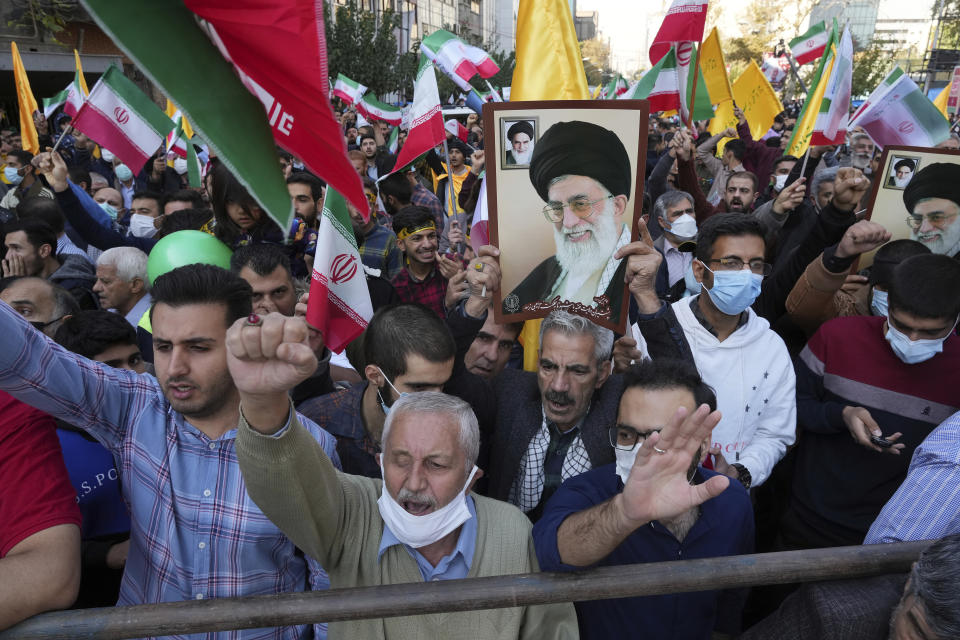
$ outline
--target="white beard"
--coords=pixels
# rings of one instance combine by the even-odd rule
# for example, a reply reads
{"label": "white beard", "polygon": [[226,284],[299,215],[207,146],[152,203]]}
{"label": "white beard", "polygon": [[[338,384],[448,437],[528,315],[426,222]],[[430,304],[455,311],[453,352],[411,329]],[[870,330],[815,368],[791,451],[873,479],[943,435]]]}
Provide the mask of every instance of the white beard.
{"label": "white beard", "polygon": [[960,218],[958,218],[944,230],[938,230],[924,234],[917,232],[911,232],[911,239],[916,240],[921,242],[930,249],[932,253],[946,255],[951,258],[960,251]]}
{"label": "white beard", "polygon": [[[614,253],[620,233],[614,220],[615,202],[611,199],[596,217],[596,224],[583,221],[570,230],[561,226],[560,230],[554,229],[556,248],[556,257],[561,267],[569,273],[590,274],[603,268]],[[565,237],[570,233],[585,231],[592,232],[589,240],[577,243],[569,242]]]}
{"label": "white beard", "polygon": [[899,176],[894,176],[894,183],[896,187],[904,188],[908,185],[912,177],[912,173],[901,179]]}
{"label": "white beard", "polygon": [[516,163],[521,165],[525,164],[529,164],[532,155],[533,149],[532,144],[527,146],[527,150],[524,152],[519,152],[514,149],[512,152],[513,157]]}
{"label": "white beard", "polygon": [[870,154],[856,153],[851,156],[851,163],[852,167],[857,168],[862,170],[867,168],[870,164],[872,157]]}

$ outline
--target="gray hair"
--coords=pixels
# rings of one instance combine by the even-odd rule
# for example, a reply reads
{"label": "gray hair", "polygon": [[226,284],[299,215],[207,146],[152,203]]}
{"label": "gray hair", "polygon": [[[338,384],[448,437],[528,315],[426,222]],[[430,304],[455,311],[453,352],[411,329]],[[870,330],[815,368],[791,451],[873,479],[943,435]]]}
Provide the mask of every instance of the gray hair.
{"label": "gray hair", "polygon": [[960,600],[960,583],[957,579],[957,574],[960,569],[960,534],[953,534],[934,542],[922,552],[911,570],[909,590],[921,602],[925,613],[924,617],[927,624],[938,638],[960,638],[960,612],[957,608],[957,604]]}
{"label": "gray hair", "polygon": [[61,286],[50,283],[51,285],[51,292],[54,302],[53,314],[51,319],[60,318],[67,315],[74,315],[80,312],[80,306],[76,299],[68,290]]}
{"label": "gray hair", "polygon": [[840,167],[827,167],[819,170],[813,175],[810,186],[810,195],[815,198],[818,196],[820,187],[823,183],[830,182],[834,182]]}
{"label": "gray hair", "polygon": [[401,416],[412,413],[422,413],[447,415],[456,419],[459,425],[459,441],[466,458],[468,471],[476,463],[479,452],[479,441],[480,437],[478,421],[470,405],[459,398],[438,391],[423,391],[403,395],[391,406],[385,422],[382,435],[382,443],[386,445],[393,423]]}
{"label": "gray hair", "polygon": [[858,140],[865,138],[873,142],[872,138],[868,134],[860,132],[858,132],[851,135],[850,140],[850,145],[854,144]]}
{"label": "gray hair", "polygon": [[541,346],[547,332],[553,330],[569,336],[590,335],[594,341],[594,355],[597,362],[601,364],[611,359],[614,337],[612,331],[595,324],[588,319],[563,311],[553,311],[542,321],[539,338]]}
{"label": "gray hair", "polygon": [[687,192],[680,190],[670,190],[665,192],[659,197],[654,205],[654,212],[657,218],[666,220],[667,209],[676,205],[685,200],[693,205],[694,201],[693,197]]}
{"label": "gray hair", "polygon": [[97,266],[112,266],[116,268],[118,278],[125,282],[131,282],[136,278],[142,279],[145,289],[149,289],[149,281],[147,277],[147,265],[148,255],[136,247],[123,246],[108,249],[101,254],[97,261]]}

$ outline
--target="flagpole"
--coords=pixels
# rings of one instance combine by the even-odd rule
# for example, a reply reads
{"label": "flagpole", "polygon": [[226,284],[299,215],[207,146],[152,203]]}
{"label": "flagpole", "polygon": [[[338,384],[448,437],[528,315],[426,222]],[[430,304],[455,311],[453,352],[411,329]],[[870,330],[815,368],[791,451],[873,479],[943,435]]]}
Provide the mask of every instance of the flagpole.
{"label": "flagpole", "polygon": [[791,52],[787,52],[787,56],[791,67],[791,70],[795,80],[804,93],[805,94],[809,93],[807,89],[800,77],[794,60]]}
{"label": "flagpole", "polygon": [[73,130],[72,124],[67,126],[67,127],[61,134],[58,138],[54,146],[50,152],[55,152],[58,148],[65,137],[71,134]]}
{"label": "flagpole", "polygon": [[502,96],[500,96],[500,95],[489,81],[488,79],[484,79],[485,82],[492,93],[500,100],[497,100],[502,102]]}
{"label": "flagpole", "polygon": [[809,144],[806,150],[805,149],[803,161],[801,169],[800,176],[801,177],[805,176],[805,172],[809,155],[809,150],[810,146]]}
{"label": "flagpole", "polygon": [[698,133],[694,121],[695,101],[699,75],[700,51],[702,47],[702,33],[695,52],[696,54],[696,59],[693,71],[693,87],[691,93],[691,98],[689,108],[689,122],[687,123],[692,132],[694,141],[698,139]]}

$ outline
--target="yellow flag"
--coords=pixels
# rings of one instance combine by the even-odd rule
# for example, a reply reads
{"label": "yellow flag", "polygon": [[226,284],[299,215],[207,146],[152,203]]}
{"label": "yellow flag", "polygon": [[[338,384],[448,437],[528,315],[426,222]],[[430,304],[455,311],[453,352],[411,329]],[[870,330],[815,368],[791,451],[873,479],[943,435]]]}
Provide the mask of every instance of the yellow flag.
{"label": "yellow flag", "polygon": [[598,83],[592,95],[591,94],[591,99],[595,100],[598,99],[603,88],[603,87],[602,83]]}
{"label": "yellow flag", "polygon": [[516,63],[511,90],[511,101],[542,100],[588,99],[589,92],[569,3],[565,0],[519,0],[516,31]]}
{"label": "yellow flag", "polygon": [[[708,127],[708,131],[711,135],[716,135],[729,127],[737,128],[738,120],[734,113],[734,101],[731,99],[727,99],[718,104],[716,108],[714,118],[711,119]],[[720,139],[717,145],[717,156],[723,155],[725,145],[731,138],[724,137]]]}
{"label": "yellow flag", "polygon": [[829,54],[830,58],[825,65],[818,83],[808,95],[802,118],[798,120],[794,128],[793,138],[789,147],[785,150],[785,154],[800,157],[806,152],[811,138],[824,94],[831,75],[836,56],[836,48],[832,46]]}
{"label": "yellow flag", "polygon": [[701,51],[700,66],[709,95],[714,103],[719,103],[732,98],[732,88],[727,75],[725,61],[716,27],[715,26],[702,44]]}
{"label": "yellow flag", "polygon": [[80,86],[83,92],[84,97],[85,96],[89,95],[89,90],[83,72],[80,57],[78,51],[74,48],[76,70],[79,81]]}
{"label": "yellow flag", "polygon": [[733,93],[736,103],[743,111],[749,125],[751,134],[754,140],[758,140],[768,132],[774,121],[775,116],[783,111],[783,106],[769,82],[756,62],[751,60],[750,65],[733,84]]}
{"label": "yellow flag", "polygon": [[38,110],[38,105],[32,93],[16,42],[11,42],[11,49],[19,111],[22,148],[35,154],[39,152],[39,143],[38,136],[33,118],[33,114]]}
{"label": "yellow flag", "polygon": [[[181,113],[182,121],[182,128],[186,139],[190,139],[195,135],[187,118]],[[172,119],[179,109],[168,99],[167,100],[165,114]]]}
{"label": "yellow flag", "polygon": [[523,348],[523,370],[528,371],[537,371],[539,363],[539,335],[542,319],[526,320],[518,337],[520,343]]}
{"label": "yellow flag", "polygon": [[944,87],[933,101],[933,103],[942,114],[944,117],[949,118],[947,111],[947,106],[951,84],[949,84]]}

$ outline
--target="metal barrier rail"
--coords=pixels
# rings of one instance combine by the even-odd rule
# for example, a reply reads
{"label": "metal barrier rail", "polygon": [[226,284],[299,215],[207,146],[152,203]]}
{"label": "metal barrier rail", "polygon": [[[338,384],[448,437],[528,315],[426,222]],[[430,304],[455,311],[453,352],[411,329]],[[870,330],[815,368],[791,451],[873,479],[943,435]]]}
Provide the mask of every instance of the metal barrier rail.
{"label": "metal barrier rail", "polygon": [[448,611],[457,611],[719,589],[870,576],[906,571],[929,542],[844,547],[607,567],[573,573],[540,573],[435,582],[404,584],[288,594],[55,612],[38,615],[0,633],[0,640],[68,640],[85,639],[110,640],[312,623],[401,616]]}

